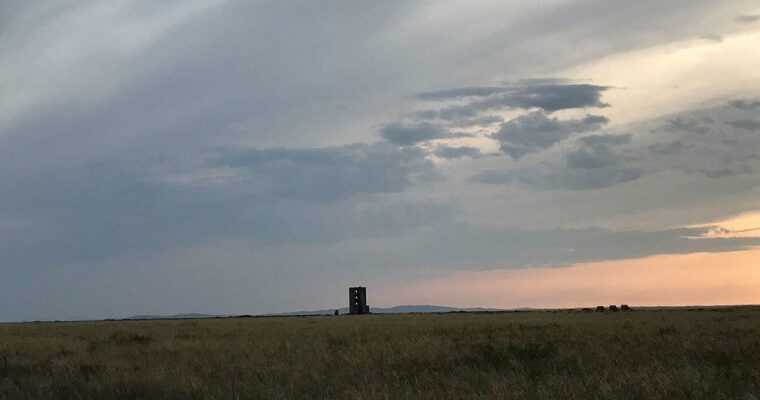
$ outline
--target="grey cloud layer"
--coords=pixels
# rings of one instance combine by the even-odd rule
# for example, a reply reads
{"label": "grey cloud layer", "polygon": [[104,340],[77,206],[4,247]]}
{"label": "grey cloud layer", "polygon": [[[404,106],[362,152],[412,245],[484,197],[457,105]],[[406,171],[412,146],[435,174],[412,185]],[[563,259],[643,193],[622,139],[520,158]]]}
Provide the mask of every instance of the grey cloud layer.
{"label": "grey cloud layer", "polygon": [[488,184],[511,184],[516,183],[530,187],[537,190],[565,190],[576,191],[606,188],[638,179],[642,176],[643,172],[638,169],[613,163],[602,168],[599,164],[594,168],[587,168],[589,165],[572,165],[566,166],[547,163],[536,166],[505,171],[501,170],[491,170],[485,171],[473,177],[473,182]]}
{"label": "grey cloud layer", "polygon": [[[435,140],[478,135],[465,133],[451,133],[450,128],[471,128],[488,129],[495,124],[499,124],[499,129],[489,136],[499,142],[501,151],[515,159],[544,150],[574,134],[597,130],[609,122],[605,116],[589,115],[581,119],[561,119],[549,115],[555,111],[610,106],[601,101],[602,94],[608,87],[596,85],[571,83],[558,79],[535,79],[522,81],[517,85],[498,87],[465,87],[426,92],[417,95],[417,99],[447,103],[455,99],[456,104],[437,109],[425,109],[411,114],[412,121],[396,122],[385,125],[380,131],[381,136],[389,142],[404,146],[410,146]],[[501,112],[514,109],[528,110],[528,113],[504,122],[502,116],[486,114]],[[444,148],[439,152],[444,155],[449,154]]]}
{"label": "grey cloud layer", "polygon": [[754,120],[736,118],[749,111],[733,102],[726,106],[691,112],[626,128],[619,134],[592,134],[569,140],[570,134],[561,135],[558,141],[564,141],[566,145],[550,154],[548,158],[536,164],[501,170],[487,170],[473,177],[474,182],[493,184],[518,183],[543,190],[583,190],[605,188],[636,180],[642,177],[667,171],[677,171],[689,174],[697,174],[710,179],[715,179],[754,174],[757,157],[753,150],[760,144],[753,133],[760,128]]}
{"label": "grey cloud layer", "polygon": [[463,98],[473,98],[464,104],[447,106],[436,110],[428,110],[425,115],[429,117],[449,120],[473,117],[485,112],[516,108],[521,109],[529,109],[538,108],[548,112],[552,112],[567,109],[590,107],[604,107],[609,106],[601,101],[602,93],[609,88],[603,86],[584,84],[547,84],[540,82],[536,84],[525,84],[520,86],[499,88],[489,87],[481,88],[475,87],[451,89],[440,91],[423,93],[418,96],[423,99],[434,100],[447,100]]}
{"label": "grey cloud layer", "polygon": [[[208,164],[179,177],[170,173],[148,175],[147,171],[163,165],[151,165],[146,169],[127,168],[111,161],[92,163],[80,168],[61,170],[8,181],[3,189],[8,194],[0,206],[0,217],[10,215],[18,219],[31,221],[30,226],[2,229],[4,253],[9,261],[30,262],[31,249],[40,242],[49,243],[45,251],[34,257],[40,263],[56,259],[66,262],[111,256],[125,252],[149,251],[171,245],[186,245],[219,237],[246,237],[257,242],[290,242],[330,241],[398,231],[435,216],[440,217],[447,206],[443,204],[400,199],[386,203],[371,197],[402,192],[417,180],[430,179],[434,173],[432,165],[420,151],[380,143],[372,145],[361,144],[319,149],[258,149],[223,151],[214,156]],[[407,218],[393,222],[395,218],[379,215],[397,213],[402,207],[416,208],[417,219]],[[361,217],[367,212],[378,214],[377,218]],[[351,216],[352,209],[359,213]]]}
{"label": "grey cloud layer", "polygon": [[435,150],[434,154],[439,157],[447,159],[453,159],[465,157],[476,158],[483,156],[482,152],[478,148],[469,146],[460,146],[456,147],[448,146],[440,146]]}
{"label": "grey cloud layer", "polygon": [[[509,230],[483,231],[471,226],[462,225],[456,227],[456,235],[447,230],[439,229],[439,234],[413,242],[420,249],[439,250],[424,252],[416,262],[423,264],[428,263],[456,267],[463,264],[483,266],[484,269],[510,265],[552,266],[595,261],[625,259],[658,254],[683,254],[706,251],[714,252],[743,250],[758,245],[760,239],[748,238],[740,240],[722,239],[692,239],[707,232],[711,228],[689,228],[658,231],[613,231],[602,229]],[[478,248],[472,255],[464,256],[462,248]]]}
{"label": "grey cloud layer", "polygon": [[736,17],[736,21],[740,23],[750,24],[755,22],[760,21],[760,15],[744,15]]}
{"label": "grey cloud layer", "polygon": [[[756,162],[746,154],[754,145],[750,111],[758,108],[756,98],[733,102],[734,114],[715,123],[733,129],[725,120],[744,125],[719,138],[695,139],[690,123],[675,123],[657,140],[610,143],[601,138],[577,140],[606,124],[601,118],[562,117],[562,111],[605,107],[606,86],[553,79],[515,81],[524,76],[542,76],[618,52],[695,37],[706,32],[729,35],[736,28],[735,17],[752,11],[753,1],[678,0],[633,2],[624,8],[609,1],[460,3],[454,2],[289,2],[226,0],[148,1],[7,1],[0,2],[0,188],[0,252],[5,258],[0,280],[0,304],[21,304],[15,309],[0,309],[0,319],[115,316],[141,312],[155,304],[176,311],[196,300],[195,293],[211,288],[203,299],[249,305],[245,312],[265,312],[279,306],[276,294],[295,280],[338,286],[389,270],[405,261],[394,253],[420,256],[394,279],[403,280],[422,264],[432,269],[483,262],[500,265],[511,254],[493,249],[490,258],[478,258],[489,243],[506,248],[525,239],[537,248],[556,237],[551,234],[503,233],[495,236],[475,225],[458,232],[455,222],[468,209],[496,222],[478,203],[455,203],[460,194],[484,190],[483,185],[454,182],[447,174],[472,174],[493,168],[491,182],[526,182],[529,188],[601,188],[672,168],[717,181],[752,178]],[[512,160],[488,154],[469,142],[485,139],[486,129],[511,153],[536,156]],[[549,262],[537,250],[513,258],[515,266]],[[325,291],[317,286],[297,296],[299,309]],[[220,242],[235,242],[247,250],[228,254]],[[436,242],[450,245],[448,256],[434,257]],[[674,240],[668,250],[691,249],[694,243]],[[586,259],[607,256],[602,248],[589,248]],[[534,114],[503,119],[505,110]],[[649,154],[676,154],[665,163]],[[171,257],[175,252],[195,254],[190,260]],[[521,210],[527,216],[544,214],[544,210]],[[503,210],[499,215],[508,223],[513,216]],[[198,258],[197,270],[184,270]],[[639,256],[656,250],[643,246]],[[276,297],[255,297],[264,291]],[[239,291],[224,290],[234,283]]]}
{"label": "grey cloud layer", "polygon": [[736,128],[742,129],[750,131],[760,131],[760,121],[751,119],[739,119],[741,120],[736,120],[728,122],[728,124]]}
{"label": "grey cloud layer", "polygon": [[436,125],[428,123],[405,124],[396,122],[385,126],[381,130],[381,136],[388,141],[403,146],[410,146],[422,142],[445,138],[450,136],[448,131]]}
{"label": "grey cloud layer", "polygon": [[624,161],[622,155],[616,152],[615,147],[621,145],[630,143],[631,139],[631,134],[614,136],[608,135],[592,135],[580,138],[579,142],[584,145],[566,155],[566,161],[569,168],[591,169],[604,168],[617,165]]}
{"label": "grey cloud layer", "polygon": [[501,150],[512,157],[518,159],[527,154],[543,150],[577,133],[593,131],[598,129],[609,121],[604,117],[589,115],[582,119],[560,120],[537,111],[529,113],[511,120],[502,124],[499,130],[490,136],[499,141]]}
{"label": "grey cloud layer", "polygon": [[681,140],[675,140],[677,141],[667,142],[655,143],[648,146],[649,150],[660,155],[667,155],[676,154],[686,150],[692,146],[685,145]]}
{"label": "grey cloud layer", "polygon": [[748,111],[760,109],[760,100],[745,100],[741,99],[739,100],[735,100],[730,102],[729,104],[734,107],[743,110]]}
{"label": "grey cloud layer", "polygon": [[217,165],[235,167],[244,171],[244,184],[261,192],[273,196],[317,201],[334,200],[361,193],[386,193],[401,192],[410,186],[415,178],[434,175],[433,166],[422,151],[415,148],[401,148],[385,143],[368,144],[360,144],[318,149],[262,149],[239,150],[225,152],[216,160]]}

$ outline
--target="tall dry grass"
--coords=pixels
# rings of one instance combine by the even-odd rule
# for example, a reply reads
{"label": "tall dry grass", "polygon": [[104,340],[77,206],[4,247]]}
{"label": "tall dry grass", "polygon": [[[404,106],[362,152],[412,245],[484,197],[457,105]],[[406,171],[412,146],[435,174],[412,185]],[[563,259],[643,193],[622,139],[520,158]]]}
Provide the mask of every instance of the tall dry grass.
{"label": "tall dry grass", "polygon": [[142,321],[0,325],[0,399],[494,399],[760,399],[760,310],[751,308],[700,311],[638,311],[627,313],[526,312],[522,313],[227,319],[180,321]]}

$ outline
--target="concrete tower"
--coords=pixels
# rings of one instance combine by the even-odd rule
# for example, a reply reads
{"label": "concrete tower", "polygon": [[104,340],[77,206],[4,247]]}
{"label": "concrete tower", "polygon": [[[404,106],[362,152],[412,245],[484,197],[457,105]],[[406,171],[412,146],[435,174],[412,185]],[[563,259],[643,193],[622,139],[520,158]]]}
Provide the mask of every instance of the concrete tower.
{"label": "concrete tower", "polygon": [[369,314],[369,307],[367,304],[366,287],[350,287],[349,290],[349,310],[350,314]]}

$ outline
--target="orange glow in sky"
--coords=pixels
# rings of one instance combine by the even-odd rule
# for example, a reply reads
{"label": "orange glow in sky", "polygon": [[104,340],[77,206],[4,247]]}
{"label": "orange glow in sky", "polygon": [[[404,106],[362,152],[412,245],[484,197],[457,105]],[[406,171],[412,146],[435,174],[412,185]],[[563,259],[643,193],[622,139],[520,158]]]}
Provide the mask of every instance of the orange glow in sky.
{"label": "orange glow in sky", "polygon": [[694,225],[694,227],[714,227],[704,237],[721,237],[726,238],[737,237],[760,237],[760,212],[746,213],[720,221],[699,225]]}
{"label": "orange glow in sky", "polygon": [[387,304],[441,304],[464,307],[475,306],[508,308],[525,307],[575,307],[614,304],[644,305],[648,306],[665,305],[760,304],[760,248],[751,250],[721,253],[701,253],[682,255],[663,255],[638,259],[587,263],[565,267],[498,270],[482,272],[457,272],[445,277],[409,284],[396,288],[385,288],[376,295],[377,302]]}

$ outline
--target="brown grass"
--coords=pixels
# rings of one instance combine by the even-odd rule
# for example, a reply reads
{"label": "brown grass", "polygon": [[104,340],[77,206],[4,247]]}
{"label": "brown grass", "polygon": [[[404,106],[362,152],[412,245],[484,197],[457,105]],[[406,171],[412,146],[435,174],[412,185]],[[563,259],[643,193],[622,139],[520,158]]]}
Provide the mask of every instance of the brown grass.
{"label": "brown grass", "polygon": [[465,399],[760,399],[760,310],[755,307],[697,311],[637,311],[626,313],[534,312],[515,313],[286,318],[250,318],[205,320],[16,324],[0,325],[0,399]]}

